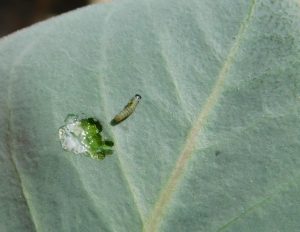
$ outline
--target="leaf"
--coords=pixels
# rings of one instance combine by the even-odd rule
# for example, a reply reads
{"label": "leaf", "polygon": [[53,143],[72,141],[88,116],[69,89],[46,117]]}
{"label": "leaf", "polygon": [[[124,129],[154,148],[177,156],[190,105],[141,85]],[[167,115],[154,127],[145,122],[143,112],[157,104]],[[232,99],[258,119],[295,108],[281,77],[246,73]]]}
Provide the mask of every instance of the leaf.
{"label": "leaf", "polygon": [[[126,0],[90,6],[35,25],[4,38],[0,42],[1,57],[0,102],[0,203],[0,231],[238,231],[298,231],[300,227],[300,181],[300,116],[300,56],[299,1],[191,1]],[[58,138],[58,128],[63,125],[66,114],[81,114],[97,118],[115,143],[113,154],[101,161],[63,151]],[[110,120],[137,92],[143,98],[132,116],[114,128],[109,125]]]}

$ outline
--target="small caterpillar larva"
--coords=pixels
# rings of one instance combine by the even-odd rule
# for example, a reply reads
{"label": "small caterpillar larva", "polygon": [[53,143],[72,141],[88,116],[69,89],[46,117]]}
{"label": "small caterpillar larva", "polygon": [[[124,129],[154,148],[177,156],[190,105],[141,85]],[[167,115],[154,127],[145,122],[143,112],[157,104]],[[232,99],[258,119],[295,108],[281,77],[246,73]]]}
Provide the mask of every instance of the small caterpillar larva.
{"label": "small caterpillar larva", "polygon": [[128,102],[128,103],[121,112],[120,112],[112,119],[111,124],[111,125],[115,125],[118,124],[130,116],[134,111],[141,98],[141,96],[137,94]]}

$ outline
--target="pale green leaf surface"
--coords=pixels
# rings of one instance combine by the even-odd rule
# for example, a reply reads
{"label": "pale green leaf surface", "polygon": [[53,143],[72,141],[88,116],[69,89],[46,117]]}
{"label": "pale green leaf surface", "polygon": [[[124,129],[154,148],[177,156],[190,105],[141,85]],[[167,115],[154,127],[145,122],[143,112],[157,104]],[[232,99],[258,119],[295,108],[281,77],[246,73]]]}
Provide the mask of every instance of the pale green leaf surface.
{"label": "pale green leaf surface", "polygon": [[[229,231],[299,231],[300,225],[300,116],[300,36],[299,1],[193,1],[126,0],[90,6],[38,24],[4,38],[0,42],[0,131],[0,231]],[[116,144],[114,154],[101,161],[63,151],[58,140],[58,128],[63,125],[64,118],[71,113],[97,117]],[[120,125],[112,127],[108,123],[136,92],[143,97],[134,114]]]}

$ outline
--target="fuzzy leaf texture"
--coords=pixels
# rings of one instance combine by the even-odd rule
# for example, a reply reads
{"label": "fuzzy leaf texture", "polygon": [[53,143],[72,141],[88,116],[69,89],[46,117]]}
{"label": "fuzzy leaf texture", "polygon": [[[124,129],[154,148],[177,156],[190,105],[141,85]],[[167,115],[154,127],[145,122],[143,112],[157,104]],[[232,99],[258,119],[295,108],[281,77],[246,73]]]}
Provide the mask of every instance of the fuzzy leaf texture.
{"label": "fuzzy leaf texture", "polygon": [[[299,231],[300,225],[300,53],[300,2],[291,0],[281,1],[261,0],[237,1],[125,0],[89,6],[37,24],[1,39],[0,46],[0,231],[9,232],[22,231],[69,231],[164,232],[199,231],[208,232]],[[68,114],[81,114],[98,118],[115,143],[114,153],[103,160],[97,160],[63,151],[58,138],[58,129]],[[132,116],[113,128],[109,122],[135,94],[140,94],[142,99]]]}

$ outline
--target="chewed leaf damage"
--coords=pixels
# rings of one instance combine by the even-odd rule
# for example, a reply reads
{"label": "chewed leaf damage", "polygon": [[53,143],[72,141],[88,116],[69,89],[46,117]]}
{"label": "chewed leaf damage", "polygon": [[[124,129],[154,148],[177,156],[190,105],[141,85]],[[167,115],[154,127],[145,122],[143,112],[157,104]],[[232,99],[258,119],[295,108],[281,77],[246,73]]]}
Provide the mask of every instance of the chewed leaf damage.
{"label": "chewed leaf damage", "polygon": [[59,138],[63,149],[71,152],[75,154],[84,154],[93,158],[98,159],[104,159],[106,155],[112,155],[113,151],[114,142],[103,137],[102,125],[97,119],[93,118],[86,118],[78,119],[78,116],[74,115],[68,115],[65,121],[67,124],[59,128]]}

